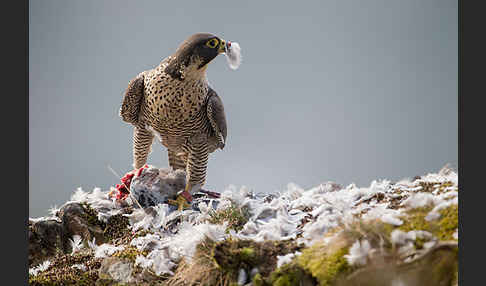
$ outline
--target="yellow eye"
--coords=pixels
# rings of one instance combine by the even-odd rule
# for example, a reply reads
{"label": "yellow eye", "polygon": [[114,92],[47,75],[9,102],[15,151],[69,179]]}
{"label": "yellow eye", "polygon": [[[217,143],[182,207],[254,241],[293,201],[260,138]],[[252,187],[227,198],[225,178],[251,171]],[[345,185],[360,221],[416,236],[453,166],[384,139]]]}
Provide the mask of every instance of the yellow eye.
{"label": "yellow eye", "polygon": [[206,42],[206,46],[211,47],[209,48],[214,48],[218,46],[219,41],[217,39],[213,38],[214,39],[209,40]]}

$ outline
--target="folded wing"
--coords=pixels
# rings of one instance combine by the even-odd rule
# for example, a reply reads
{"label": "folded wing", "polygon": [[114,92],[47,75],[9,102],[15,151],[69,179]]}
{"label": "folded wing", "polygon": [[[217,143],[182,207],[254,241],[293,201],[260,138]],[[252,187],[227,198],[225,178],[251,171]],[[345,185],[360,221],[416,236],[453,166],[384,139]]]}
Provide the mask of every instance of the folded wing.
{"label": "folded wing", "polygon": [[218,139],[219,144],[219,148],[223,149],[225,145],[227,136],[227,125],[225,113],[223,104],[220,98],[214,90],[210,89],[209,92],[209,97],[207,107],[207,114],[211,124],[214,133]]}
{"label": "folded wing", "polygon": [[125,93],[123,100],[122,105],[120,109],[119,114],[123,121],[136,125],[138,121],[141,106],[144,95],[144,76],[142,72],[135,78],[130,81]]}

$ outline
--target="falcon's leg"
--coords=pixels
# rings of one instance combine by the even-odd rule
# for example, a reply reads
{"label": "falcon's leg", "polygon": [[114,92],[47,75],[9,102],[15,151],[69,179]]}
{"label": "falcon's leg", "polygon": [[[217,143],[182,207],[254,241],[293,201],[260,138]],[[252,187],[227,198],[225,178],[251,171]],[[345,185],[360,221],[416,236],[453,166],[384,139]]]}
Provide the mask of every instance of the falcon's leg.
{"label": "falcon's leg", "polygon": [[153,142],[154,137],[153,133],[144,128],[135,127],[133,137],[133,167],[136,169],[140,168],[146,164],[148,155],[151,151],[151,146]]}
{"label": "falcon's leg", "polygon": [[185,191],[191,194],[197,191],[204,185],[206,177],[206,171],[208,159],[208,146],[207,142],[198,142],[196,143],[192,143],[189,149],[187,161],[186,174],[186,186]]}
{"label": "falcon's leg", "polygon": [[174,151],[170,150],[168,150],[168,157],[170,168],[171,166],[173,170],[181,169],[184,170],[186,169],[186,160],[184,160],[183,156],[178,156]]}
{"label": "falcon's leg", "polygon": [[177,200],[169,200],[169,204],[177,205],[179,210],[182,210],[186,208],[190,207],[190,202],[192,202],[192,194],[199,190],[203,186],[205,182],[207,162],[208,160],[208,146],[207,142],[198,142],[191,144],[186,153],[190,155],[187,156],[186,177],[186,185],[185,190],[180,192],[176,199]]}

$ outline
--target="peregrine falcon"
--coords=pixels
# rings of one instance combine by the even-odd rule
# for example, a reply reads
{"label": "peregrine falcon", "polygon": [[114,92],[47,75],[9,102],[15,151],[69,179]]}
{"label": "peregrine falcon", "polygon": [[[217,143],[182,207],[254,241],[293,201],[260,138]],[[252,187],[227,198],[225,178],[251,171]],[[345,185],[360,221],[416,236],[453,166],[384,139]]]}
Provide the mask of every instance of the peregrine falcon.
{"label": "peregrine falcon", "polygon": [[143,71],[130,81],[124,95],[120,111],[121,120],[134,125],[133,142],[133,167],[137,169],[145,165],[155,135],[168,150],[169,165],[175,170],[182,169],[186,171],[186,185],[185,190],[181,190],[176,200],[169,203],[178,205],[180,209],[187,207],[192,200],[191,194],[199,190],[205,184],[208,155],[219,148],[223,149],[226,143],[227,133],[227,126],[223,103],[215,91],[209,86],[206,74],[207,65],[216,57],[232,48],[230,43],[210,33],[197,33],[186,39],[177,49],[174,54],[162,60],[160,64],[151,70]]}

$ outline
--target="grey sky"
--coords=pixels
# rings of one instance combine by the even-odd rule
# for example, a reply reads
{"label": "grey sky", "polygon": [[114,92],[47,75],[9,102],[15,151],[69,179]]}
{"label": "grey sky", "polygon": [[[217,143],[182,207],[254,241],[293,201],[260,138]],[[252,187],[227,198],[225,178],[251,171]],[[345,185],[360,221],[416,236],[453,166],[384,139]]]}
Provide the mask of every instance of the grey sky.
{"label": "grey sky", "polygon": [[[223,55],[217,58],[208,67],[208,80],[223,100],[229,127],[226,149],[210,155],[206,188],[220,192],[230,184],[247,186],[258,192],[270,192],[284,189],[290,181],[307,188],[329,180],[346,185],[352,183],[367,187],[373,179],[399,179],[436,171],[448,162],[457,165],[458,133],[457,117],[458,59],[457,0],[282,1],[149,1],[38,0],[29,2],[29,157],[29,215],[33,217],[47,214],[48,207],[65,203],[78,186],[90,192],[95,186],[106,190],[119,181],[107,169],[108,164],[121,174],[131,170],[132,127],[118,118],[118,110],[128,81],[142,71],[153,67],[173,52],[184,39],[195,32],[211,32],[225,39],[240,42],[244,62],[237,71],[230,70]],[[157,141],[148,163],[161,167],[167,166],[166,149]]]}

